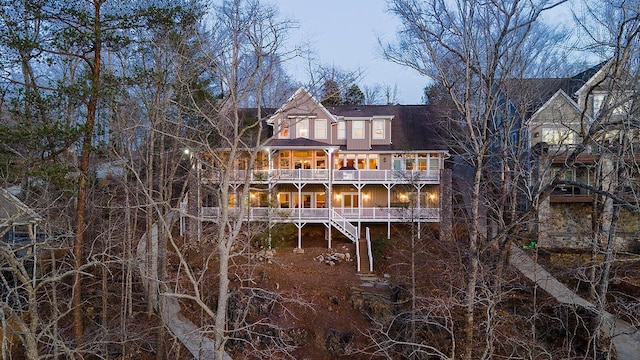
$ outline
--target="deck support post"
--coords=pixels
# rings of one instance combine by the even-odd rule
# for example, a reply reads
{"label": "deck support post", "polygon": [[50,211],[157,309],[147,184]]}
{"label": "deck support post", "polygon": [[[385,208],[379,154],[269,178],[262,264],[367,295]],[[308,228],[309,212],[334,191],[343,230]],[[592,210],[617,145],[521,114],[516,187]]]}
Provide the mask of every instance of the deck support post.
{"label": "deck support post", "polygon": [[417,239],[421,239],[421,225],[422,221],[423,205],[421,202],[421,196],[422,190],[425,185],[423,184],[416,184],[413,186],[415,186],[417,193],[417,219],[413,219],[413,220],[417,220]]}
{"label": "deck support post", "polygon": [[298,248],[301,249],[302,247],[302,227],[307,223],[303,223],[298,221],[293,223],[295,224],[295,225],[298,229]]}
{"label": "deck support post", "polygon": [[391,227],[391,198],[390,191],[393,186],[393,184],[385,184],[384,186],[386,187],[387,191],[387,240],[390,240],[391,236],[390,237]]}

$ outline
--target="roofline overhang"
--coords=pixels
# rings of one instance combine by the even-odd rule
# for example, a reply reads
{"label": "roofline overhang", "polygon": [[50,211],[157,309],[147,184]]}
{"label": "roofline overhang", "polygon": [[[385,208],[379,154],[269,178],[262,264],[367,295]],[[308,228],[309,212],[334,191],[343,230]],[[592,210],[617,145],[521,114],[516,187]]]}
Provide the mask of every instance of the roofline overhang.
{"label": "roofline overhang", "polygon": [[579,106],[564,90],[560,89],[555,93],[541,106],[533,113],[529,119],[532,121],[553,102],[556,98],[561,97],[571,105],[578,114],[582,112],[581,111]]}
{"label": "roofline overhang", "polygon": [[289,149],[294,150],[303,149],[307,150],[320,149],[331,149],[336,150],[340,149],[340,146],[330,145],[325,146],[317,145],[318,146],[310,145],[300,145],[296,146],[278,145],[265,145],[260,147],[262,148],[260,149],[267,150],[274,149],[278,150],[283,149]]}

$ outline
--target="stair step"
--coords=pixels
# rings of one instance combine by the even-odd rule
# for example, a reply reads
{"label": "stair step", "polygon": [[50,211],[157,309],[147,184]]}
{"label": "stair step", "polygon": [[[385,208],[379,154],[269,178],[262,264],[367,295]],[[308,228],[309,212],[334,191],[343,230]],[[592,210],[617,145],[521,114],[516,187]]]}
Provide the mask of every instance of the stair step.
{"label": "stair step", "polygon": [[361,273],[357,276],[363,281],[379,281],[379,279],[378,277],[374,275],[364,274]]}

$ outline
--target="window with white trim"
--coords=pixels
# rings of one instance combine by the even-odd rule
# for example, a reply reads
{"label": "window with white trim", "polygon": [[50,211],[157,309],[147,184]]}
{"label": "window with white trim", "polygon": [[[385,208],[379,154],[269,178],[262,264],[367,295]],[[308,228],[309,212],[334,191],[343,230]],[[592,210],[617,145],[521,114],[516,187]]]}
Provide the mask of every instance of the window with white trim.
{"label": "window with white trim", "polygon": [[365,122],[361,120],[355,120],[353,121],[352,122],[352,139],[364,139],[365,137]]}
{"label": "window with white trim", "polygon": [[337,139],[342,140],[346,139],[346,122],[344,121],[339,121],[337,124]]}
{"label": "window with white trim", "polygon": [[629,113],[631,109],[631,104],[630,97],[627,97],[627,99],[619,99],[615,98],[611,95],[601,93],[593,94],[593,112],[594,116],[598,116],[605,106],[605,101],[607,104],[607,110],[613,115],[623,115]]}
{"label": "window with white trim", "polygon": [[384,139],[385,137],[385,120],[383,119],[374,119],[372,125],[373,129],[373,133],[372,138],[375,139]]}
{"label": "window with white trim", "polygon": [[281,119],[279,122],[279,133],[278,131],[279,136],[278,137],[282,139],[286,139],[290,138],[290,120],[288,119]]}
{"label": "window with white trim", "polygon": [[326,139],[327,137],[327,120],[325,119],[316,119],[314,123],[314,128],[315,138],[318,139]]}
{"label": "window with white trim", "polygon": [[296,137],[299,138],[308,138],[309,136],[309,119],[304,118],[306,119],[299,119],[296,124]]}
{"label": "window with white trim", "polygon": [[553,145],[569,145],[574,144],[574,133],[570,129],[562,128],[542,128],[542,141],[548,144]]}

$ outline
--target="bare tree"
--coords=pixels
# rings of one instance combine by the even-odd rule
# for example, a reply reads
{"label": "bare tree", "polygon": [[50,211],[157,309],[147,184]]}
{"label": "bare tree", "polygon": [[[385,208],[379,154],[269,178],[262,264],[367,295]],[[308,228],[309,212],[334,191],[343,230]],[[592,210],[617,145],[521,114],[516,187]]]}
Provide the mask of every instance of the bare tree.
{"label": "bare tree", "polygon": [[[204,92],[186,77],[177,77],[178,87],[182,89],[180,102],[176,104],[179,112],[193,121],[184,123],[186,133],[170,135],[180,140],[189,153],[189,221],[193,224],[184,238],[199,239],[202,256],[200,265],[190,263],[181,244],[174,238],[169,230],[171,224],[167,223],[164,234],[168,239],[172,255],[177,257],[181,272],[190,286],[165,295],[190,300],[206,315],[203,324],[215,336],[215,359],[223,359],[229,339],[243,340],[238,335],[250,328],[244,323],[244,316],[228,318],[236,311],[236,304],[246,302],[247,307],[257,299],[269,299],[281,303],[280,298],[262,290],[245,287],[236,290],[231,284],[232,270],[239,259],[251,259],[245,252],[252,238],[252,231],[248,231],[247,221],[251,173],[257,163],[260,145],[266,140],[262,126],[266,115],[263,109],[266,92],[274,89],[275,79],[281,69],[283,42],[291,23],[278,19],[276,9],[256,1],[226,1],[214,8],[206,36],[198,37],[197,45],[203,55],[198,64],[200,74],[210,74],[218,85],[219,96],[201,96]],[[214,221],[203,227],[197,224],[206,220],[198,209],[201,205],[200,188],[208,190],[219,210]],[[185,54],[178,53],[176,58],[183,66],[192,60]],[[230,320],[242,325],[236,331]],[[257,325],[269,327],[263,318]],[[209,185],[202,187],[206,176]],[[206,300],[214,296],[215,304]],[[246,109],[247,104],[253,105],[254,109]],[[247,278],[245,284],[251,284],[251,278]],[[211,276],[218,281],[211,284]],[[234,303],[231,296],[239,296]]]}
{"label": "bare tree", "polygon": [[[534,68],[544,68],[545,60],[550,58],[547,51],[555,51],[553,46],[558,37],[548,35],[540,21],[540,15],[564,1],[510,2],[497,2],[463,1],[455,2],[437,1],[427,4],[409,0],[398,0],[390,3],[391,11],[401,19],[402,26],[397,45],[384,48],[385,56],[390,60],[412,68],[431,78],[447,90],[456,110],[455,117],[450,120],[457,132],[452,135],[460,173],[467,171],[469,175],[466,183],[468,195],[465,205],[468,216],[468,236],[465,257],[467,278],[464,293],[465,322],[459,355],[466,359],[491,357],[493,353],[493,341],[481,345],[476,341],[478,321],[476,317],[480,296],[484,297],[486,293],[478,291],[482,283],[482,265],[480,255],[488,245],[494,245],[503,255],[509,251],[509,235],[519,223],[507,219],[512,216],[515,208],[517,187],[525,173],[508,167],[518,165],[517,144],[511,142],[510,132],[517,129],[516,118],[508,115],[509,109],[504,103],[504,93],[508,90],[509,82],[531,73]],[[493,155],[496,147],[510,156],[502,161]],[[483,320],[486,325],[485,332],[492,333],[491,316]],[[492,279],[495,289],[501,288],[499,275]],[[494,229],[488,232],[486,225],[487,218],[491,218]],[[497,198],[493,197],[494,189],[507,189]],[[490,292],[488,301],[494,301],[495,292]]]}
{"label": "bare tree", "polygon": [[592,213],[591,256],[587,280],[591,284],[590,295],[596,306],[597,321],[592,334],[592,352],[596,353],[598,346],[606,340],[602,338],[606,320],[603,315],[609,307],[609,285],[612,280],[612,268],[617,259],[617,252],[624,246],[626,234],[635,231],[633,224],[638,215],[636,181],[638,174],[636,155],[639,131],[635,121],[638,114],[638,88],[640,83],[638,63],[638,47],[640,31],[639,6],[637,1],[627,2],[610,1],[597,8],[588,3],[583,4],[582,13],[576,14],[584,37],[583,46],[609,59],[602,69],[602,74],[594,79],[585,90],[583,107],[585,114],[594,120],[588,130],[587,137],[597,153],[601,154],[597,166],[598,172],[593,185],[596,195]]}

